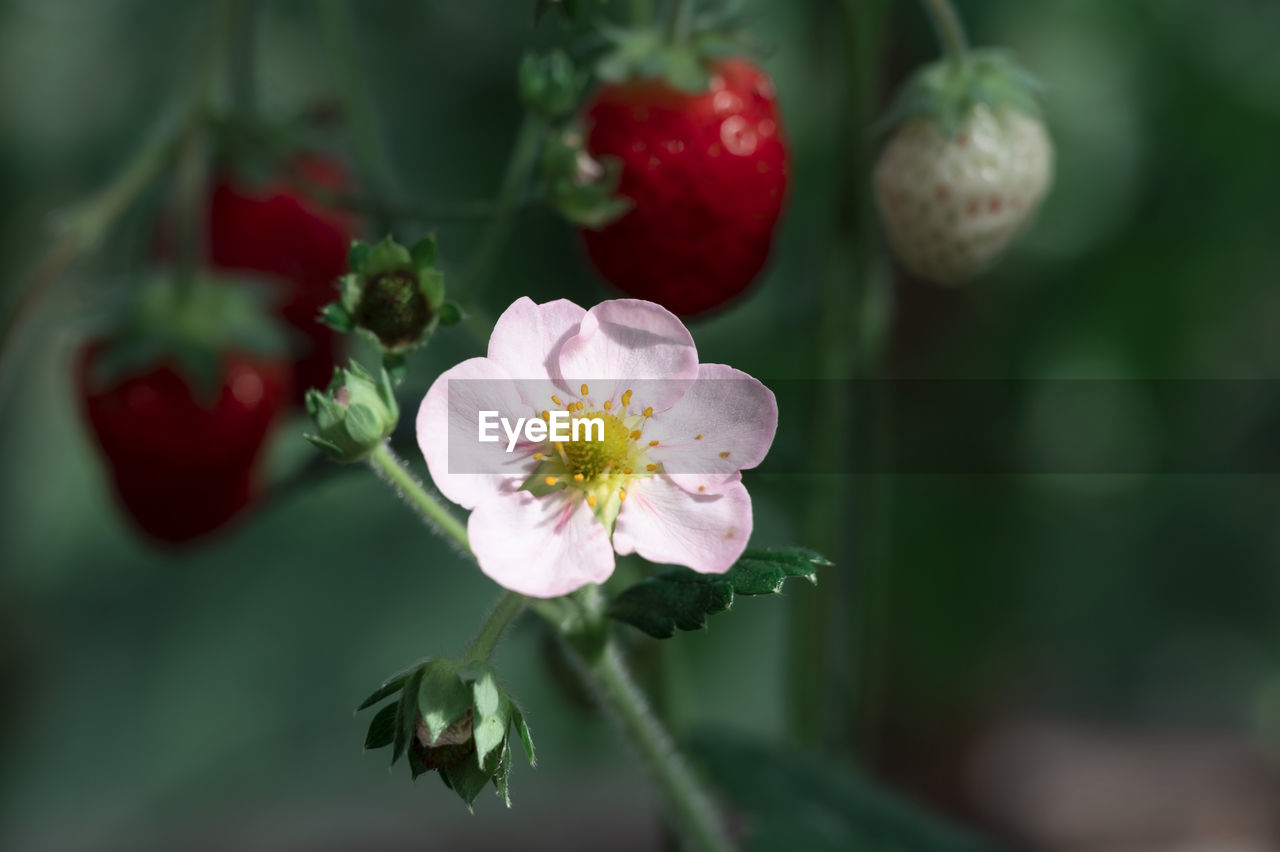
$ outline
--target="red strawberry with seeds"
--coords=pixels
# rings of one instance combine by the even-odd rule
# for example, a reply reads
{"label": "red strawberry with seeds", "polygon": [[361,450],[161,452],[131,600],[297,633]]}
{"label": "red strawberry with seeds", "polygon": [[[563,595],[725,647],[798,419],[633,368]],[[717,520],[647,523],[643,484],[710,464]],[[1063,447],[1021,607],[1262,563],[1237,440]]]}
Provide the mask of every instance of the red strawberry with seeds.
{"label": "red strawberry with seeds", "polygon": [[788,157],[775,90],[767,74],[745,59],[735,58],[710,63],[710,84],[704,91],[692,93],[678,89],[662,78],[605,84],[595,94],[583,113],[589,130],[585,148],[594,158],[617,157],[623,164],[618,192],[633,203],[630,210],[602,229],[582,231],[588,254],[602,275],[626,294],[658,302],[679,315],[693,315],[721,306],[746,290],[764,266],[788,187]]}

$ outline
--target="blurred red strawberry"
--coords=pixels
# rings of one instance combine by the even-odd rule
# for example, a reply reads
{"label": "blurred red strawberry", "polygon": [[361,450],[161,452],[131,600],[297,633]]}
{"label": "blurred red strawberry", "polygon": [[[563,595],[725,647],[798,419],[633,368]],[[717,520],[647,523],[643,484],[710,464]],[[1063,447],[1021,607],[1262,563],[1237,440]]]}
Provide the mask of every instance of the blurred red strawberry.
{"label": "blurred red strawberry", "polygon": [[340,164],[317,154],[293,158],[287,173],[261,185],[252,184],[226,172],[214,182],[208,215],[208,248],[211,265],[223,270],[263,273],[276,278],[283,284],[278,310],[282,319],[302,335],[308,349],[294,362],[294,400],[300,401],[307,388],[326,386],[340,357],[338,335],[316,321],[322,307],[336,298],[336,281],[346,270],[346,257],[355,228],[351,216],[313,201],[304,190],[309,185],[331,191],[341,191],[350,184]]}
{"label": "blurred red strawberry", "polygon": [[788,156],[773,84],[764,72],[744,59],[732,58],[713,63],[709,89],[698,94],[680,91],[661,78],[602,85],[586,108],[585,117],[590,129],[586,148],[593,157],[617,156],[623,163],[619,193],[634,202],[631,210],[603,229],[582,231],[590,258],[605,278],[627,294],[657,302],[678,314],[691,315],[718,307],[746,290],[765,264],[788,184]]}
{"label": "blurred red strawberry", "polygon": [[259,493],[255,467],[271,424],[286,402],[291,384],[287,363],[228,353],[219,366],[219,373],[208,399],[186,371],[171,362],[149,368],[121,380],[100,382],[94,377],[109,344],[96,340],[81,351],[78,367],[78,388],[83,409],[109,465],[117,494],[137,525],[151,536],[164,542],[184,542],[216,530],[252,503]]}

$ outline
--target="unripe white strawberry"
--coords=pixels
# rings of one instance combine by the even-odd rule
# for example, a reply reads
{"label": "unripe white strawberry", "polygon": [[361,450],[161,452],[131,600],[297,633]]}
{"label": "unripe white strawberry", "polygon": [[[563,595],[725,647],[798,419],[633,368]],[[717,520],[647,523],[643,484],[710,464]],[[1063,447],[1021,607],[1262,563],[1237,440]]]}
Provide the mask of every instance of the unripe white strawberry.
{"label": "unripe white strawberry", "polygon": [[946,62],[926,68],[909,84],[892,117],[893,130],[875,167],[873,181],[876,201],[891,245],[902,263],[914,274],[941,284],[961,284],[989,267],[1033,217],[1050,186],[1053,169],[1053,146],[1035,107],[1030,78],[1002,54],[976,53],[962,69]]}

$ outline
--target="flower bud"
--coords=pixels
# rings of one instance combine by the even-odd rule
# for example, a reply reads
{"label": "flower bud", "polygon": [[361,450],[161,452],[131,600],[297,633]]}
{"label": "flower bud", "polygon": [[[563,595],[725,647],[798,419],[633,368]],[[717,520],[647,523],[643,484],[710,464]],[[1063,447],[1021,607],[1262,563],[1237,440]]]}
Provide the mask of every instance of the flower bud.
{"label": "flower bud", "polygon": [[316,426],[317,434],[303,436],[341,461],[356,461],[366,456],[389,436],[398,422],[399,412],[390,377],[384,368],[376,379],[354,360],[348,369],[337,368],[327,391],[309,390],[306,397],[306,408]]}
{"label": "flower bud", "polygon": [[580,79],[569,56],[562,50],[556,49],[544,55],[527,54],[522,61],[518,73],[518,84],[521,102],[531,111],[550,118],[566,115],[573,111],[577,101],[580,84]]}

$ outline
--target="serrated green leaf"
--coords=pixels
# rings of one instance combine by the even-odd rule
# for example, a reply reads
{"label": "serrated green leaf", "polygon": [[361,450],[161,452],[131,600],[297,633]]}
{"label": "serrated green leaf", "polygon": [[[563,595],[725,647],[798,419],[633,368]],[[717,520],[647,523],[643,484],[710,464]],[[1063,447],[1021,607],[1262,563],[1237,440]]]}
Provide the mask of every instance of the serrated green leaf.
{"label": "serrated green leaf", "polygon": [[492,670],[487,670],[472,684],[474,706],[473,731],[478,761],[481,767],[485,767],[489,756],[496,751],[506,738],[510,722],[511,703],[498,687]]}
{"label": "serrated green leaf", "polygon": [[749,828],[743,847],[750,852],[789,852],[798,848],[811,852],[841,852],[849,849],[890,850],[894,852],[993,852],[997,847],[952,826],[865,777],[850,772],[827,758],[807,755],[791,748],[773,747],[748,738],[718,732],[693,738],[690,752]]}
{"label": "serrated green leaf", "polygon": [[803,548],[790,548],[781,550],[749,550],[723,575],[701,574],[686,568],[672,568],[641,580],[616,596],[610,603],[607,611],[610,617],[629,624],[656,638],[671,638],[677,629],[688,631],[706,627],[706,617],[730,609],[736,594],[751,596],[778,593],[787,579],[798,576],[816,583],[816,568],[831,564],[817,553]]}
{"label": "serrated green leaf", "polygon": [[395,764],[403,754],[406,746],[416,734],[418,716],[417,707],[417,698],[425,667],[424,665],[410,672],[405,681],[397,706],[397,723],[394,733],[391,765]]}
{"label": "serrated green leaf", "polygon": [[511,707],[511,717],[519,735],[528,763],[532,766],[536,766],[536,756],[530,730],[518,706],[513,703]]}
{"label": "serrated green leaf", "polygon": [[458,675],[458,668],[455,663],[441,660],[428,664],[424,669],[417,696],[417,709],[421,714],[433,742],[438,739],[448,726],[461,717],[471,708],[472,700],[471,691]]}
{"label": "serrated green leaf", "polygon": [[460,796],[470,809],[479,792],[488,784],[493,773],[485,771],[479,764],[474,752],[458,765],[441,770],[441,775],[445,777],[449,786]]}
{"label": "serrated green leaf", "polygon": [[364,748],[368,750],[382,748],[392,744],[395,734],[398,702],[392,702],[381,709],[371,720],[365,739]]}

